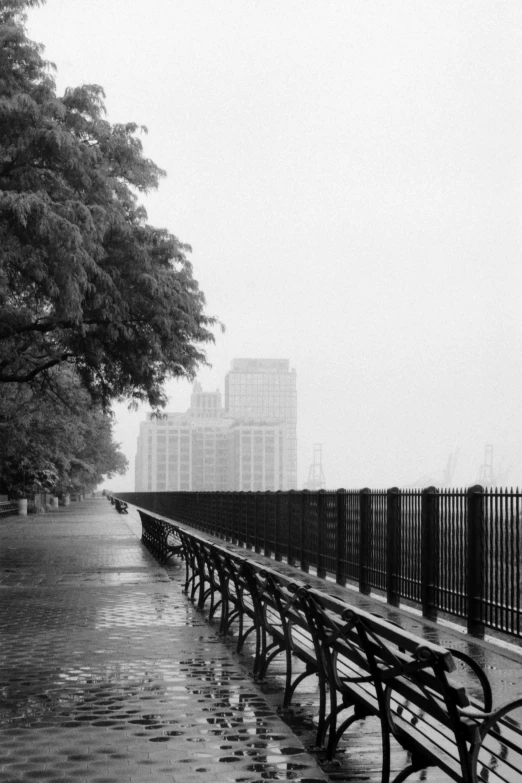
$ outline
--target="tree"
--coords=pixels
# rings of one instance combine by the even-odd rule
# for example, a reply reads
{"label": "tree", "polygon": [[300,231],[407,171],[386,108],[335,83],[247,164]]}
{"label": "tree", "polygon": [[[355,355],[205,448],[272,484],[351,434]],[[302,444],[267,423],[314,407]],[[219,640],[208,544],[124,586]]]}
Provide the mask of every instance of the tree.
{"label": "tree", "polygon": [[109,478],[118,473],[125,473],[127,461],[113,440],[111,418],[92,402],[72,368],[64,366],[50,369],[48,383],[41,383],[35,387],[28,383],[6,385],[0,398],[0,491],[13,495],[41,491],[54,492],[89,491],[99,484],[104,476]]}
{"label": "tree", "polygon": [[187,257],[190,248],[167,231],[150,226],[137,196],[156,187],[164,173],[144,155],[139,133],[146,130],[133,123],[112,125],[105,119],[104,92],[98,85],[83,85],[57,96],[49,65],[42,59],[41,48],[26,38],[22,10],[38,0],[0,0],[0,383],[43,382],[53,367],[70,364],[93,399],[105,405],[116,399],[146,400],[154,407],[165,405],[164,383],[169,377],[193,377],[199,365],[205,362],[204,344],[213,340],[211,329],[217,321],[204,313],[205,302]]}

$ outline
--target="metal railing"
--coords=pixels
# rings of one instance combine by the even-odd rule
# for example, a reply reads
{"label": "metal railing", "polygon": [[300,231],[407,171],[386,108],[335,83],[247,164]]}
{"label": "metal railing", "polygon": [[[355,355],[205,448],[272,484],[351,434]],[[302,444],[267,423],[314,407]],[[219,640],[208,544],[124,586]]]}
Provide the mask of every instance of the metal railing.
{"label": "metal railing", "polygon": [[5,517],[18,515],[18,501],[0,501],[0,519]]}
{"label": "metal railing", "polygon": [[338,584],[356,583],[362,593],[379,592],[394,606],[404,601],[419,605],[425,617],[436,620],[438,611],[464,619],[469,632],[482,637],[487,627],[515,636],[522,636],[521,584],[522,493],[516,490],[475,487],[468,489],[413,489],[264,492],[202,492],[114,493],[121,500],[278,560],[284,560],[305,572],[314,571],[321,577],[333,577]]}

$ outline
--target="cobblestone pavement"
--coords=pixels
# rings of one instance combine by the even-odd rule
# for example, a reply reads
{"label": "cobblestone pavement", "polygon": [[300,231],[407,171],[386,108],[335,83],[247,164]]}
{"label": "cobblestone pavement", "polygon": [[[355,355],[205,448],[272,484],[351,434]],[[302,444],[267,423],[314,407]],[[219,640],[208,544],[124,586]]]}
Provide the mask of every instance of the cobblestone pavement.
{"label": "cobblestone pavement", "polygon": [[[249,679],[250,653],[235,655],[233,639],[223,640],[182,593],[184,567],[175,559],[168,568],[160,567],[139,541],[141,529],[136,511],[122,517],[103,499],[75,503],[48,515],[0,520],[0,782],[38,780],[95,783],[187,782],[215,780],[219,783],[275,780],[314,781],[380,781],[380,735],[378,722],[371,719],[355,725],[333,765],[321,768],[304,747],[313,740],[317,691],[309,678],[297,691],[295,710],[280,716],[282,669],[272,668],[272,677],[261,687]],[[410,613],[400,612],[351,591],[348,596],[354,603],[377,610],[426,637],[471,653],[488,672],[498,702],[522,693],[522,655],[515,649],[474,641],[448,627],[435,626]],[[435,769],[411,777],[412,782],[443,780]],[[405,765],[405,753],[396,748],[392,767],[398,771]]]}
{"label": "cobblestone pavement", "polygon": [[139,542],[135,521],[120,516],[102,499],[82,502],[42,515],[0,521],[0,781],[69,781],[91,783],[121,783],[203,781],[231,782],[273,780],[319,781],[328,779],[249,678],[245,668],[180,591],[185,568],[178,563],[166,574]]}

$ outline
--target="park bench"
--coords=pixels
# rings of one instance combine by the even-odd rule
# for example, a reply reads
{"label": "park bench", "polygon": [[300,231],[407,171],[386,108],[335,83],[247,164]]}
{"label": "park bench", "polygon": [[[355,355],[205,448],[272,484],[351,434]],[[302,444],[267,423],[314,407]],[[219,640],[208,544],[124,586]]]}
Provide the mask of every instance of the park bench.
{"label": "park bench", "polygon": [[[318,677],[319,697],[319,708],[316,747],[324,736],[326,723],[327,681],[327,670],[324,655],[317,636],[309,622],[310,617],[307,585],[299,581],[292,580],[273,569],[262,567],[255,561],[253,568],[257,580],[262,622],[262,658],[257,678],[262,681],[266,676],[269,666],[281,652],[285,654],[285,686],[283,698],[283,709],[288,709],[298,686],[307,678],[314,675]],[[295,665],[296,659],[305,666],[298,669]]]}
{"label": "park bench", "polygon": [[254,634],[255,642],[255,649],[253,669],[254,676],[258,673],[262,652],[262,642],[260,608],[259,596],[252,565],[247,558],[227,549],[213,544],[212,549],[212,557],[222,579],[221,588],[224,601],[222,634],[231,633],[233,624],[237,624],[237,641],[236,650],[240,654],[248,637]]}
{"label": "park bench", "polygon": [[[400,783],[414,772],[435,766],[455,781],[496,781],[505,783],[522,779],[522,697],[493,710],[492,691],[486,675],[475,661],[462,652],[431,643],[378,616],[353,607],[318,590],[309,589],[307,595],[311,621],[325,655],[331,699],[330,710],[325,726],[328,736],[328,757],[332,758],[340,738],[355,720],[375,714],[380,720],[383,746],[382,779],[388,782],[390,775],[390,740],[392,736],[410,755],[410,763],[394,778],[394,783]],[[467,668],[472,672],[474,683],[472,694],[458,673]],[[351,708],[351,715],[337,726],[337,717],[345,708]]]}
{"label": "park bench", "polygon": [[209,605],[209,619],[213,619],[216,612],[223,604],[221,584],[221,578],[211,555],[211,545],[205,540],[195,535],[190,535],[184,529],[179,528],[179,537],[183,544],[183,549],[187,567],[187,573],[184,591],[201,611],[208,601]]}
{"label": "park bench", "polygon": [[246,559],[236,553],[215,545],[204,538],[181,527],[156,518],[139,509],[142,525],[142,542],[164,564],[173,555],[183,555],[186,567],[184,591],[201,611],[207,604],[210,621],[221,609],[220,634],[229,634],[235,622],[238,627],[237,651],[241,652],[246,640],[252,633],[256,633],[256,653],[254,667],[255,672],[260,658],[260,631],[259,608],[255,600],[254,579],[253,572]]}
{"label": "park bench", "polygon": [[166,564],[172,555],[181,555],[183,552],[183,545],[179,533],[179,528],[173,524],[163,521],[151,516],[145,512],[139,510],[142,526],[142,541],[149,550],[162,564]]}
{"label": "park bench", "polygon": [[[183,529],[177,528],[187,563],[187,587],[201,609],[208,602],[212,613],[221,608],[220,632],[229,634],[235,621],[238,625],[238,651],[252,632],[255,636],[254,674],[262,680],[278,654],[284,654],[286,669],[283,707],[289,707],[298,685],[307,675],[317,675],[319,683],[319,710],[315,749],[324,751],[331,761],[342,738],[354,722],[372,716],[380,721],[382,741],[382,782],[389,783],[392,739],[408,752],[408,763],[393,780],[400,783],[414,772],[435,766],[451,779],[465,783],[522,783],[522,697],[493,709],[492,689],[485,673],[474,660],[462,652],[437,645],[407,631],[384,618],[355,607],[323,590],[316,589],[283,573],[257,559]],[[155,528],[160,539],[163,534],[160,523]],[[299,669],[294,664],[297,658],[304,666]]]}
{"label": "park bench", "polygon": [[257,672],[261,655],[261,625],[259,613],[259,604],[253,570],[247,559],[236,552],[217,545],[199,536],[180,529],[180,537],[184,544],[188,570],[185,591],[201,611],[208,602],[209,610],[209,619],[213,619],[218,609],[221,611],[219,634],[231,634],[233,624],[237,624],[237,652],[241,652],[247,639],[251,634],[255,635],[255,654],[253,671]]}

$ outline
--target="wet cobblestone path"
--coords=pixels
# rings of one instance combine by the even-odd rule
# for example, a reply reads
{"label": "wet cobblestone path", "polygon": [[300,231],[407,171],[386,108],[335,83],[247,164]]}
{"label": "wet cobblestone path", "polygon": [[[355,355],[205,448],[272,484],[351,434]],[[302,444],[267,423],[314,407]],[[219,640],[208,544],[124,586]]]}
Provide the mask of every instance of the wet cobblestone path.
{"label": "wet cobblestone path", "polygon": [[[93,499],[58,509],[55,513],[0,521],[0,783],[19,781],[70,781],[76,783],[190,783],[194,781],[234,783],[274,780],[380,783],[381,733],[377,719],[356,723],[341,744],[334,764],[321,767],[305,748],[313,742],[318,693],[314,678],[306,679],[295,694],[292,711],[279,713],[284,679],[283,656],[272,664],[267,682],[259,686],[249,677],[253,652],[246,644],[244,656],[235,654],[235,640],[217,637],[217,623],[209,624],[205,613],[198,612],[182,593],[185,565],[174,559],[168,567],[160,567],[139,541],[141,527],[136,511],[122,517],[103,499]],[[514,649],[483,643],[351,591],[345,595],[353,603],[386,616],[427,639],[465,651],[481,664],[492,682],[496,704],[522,693],[522,655]],[[439,783],[449,780],[434,768],[410,776],[411,783]],[[406,764],[406,754],[396,745],[392,755],[392,770],[398,772]],[[340,589],[329,583],[328,590],[336,592]]]}
{"label": "wet cobblestone path", "polygon": [[177,563],[167,572],[156,563],[138,540],[139,531],[131,520],[117,515],[105,500],[88,500],[49,514],[0,522],[0,781],[73,781],[77,783],[121,783],[203,781],[232,782],[274,780],[318,781],[328,779],[289,728],[268,704],[233,654],[181,592],[185,567]]}

